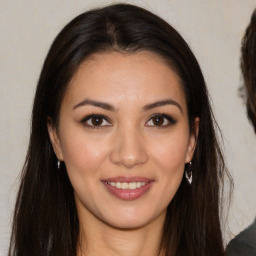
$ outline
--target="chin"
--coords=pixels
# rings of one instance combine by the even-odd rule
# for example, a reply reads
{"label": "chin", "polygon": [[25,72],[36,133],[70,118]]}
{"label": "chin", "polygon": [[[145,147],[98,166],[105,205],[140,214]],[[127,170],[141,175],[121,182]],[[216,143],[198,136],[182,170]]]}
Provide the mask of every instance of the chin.
{"label": "chin", "polygon": [[146,226],[149,222],[145,222],[145,221],[131,219],[127,220],[121,219],[123,220],[116,220],[112,222],[106,223],[116,229],[125,230],[129,229],[132,230],[141,228]]}
{"label": "chin", "polygon": [[117,213],[112,215],[111,218],[105,218],[105,223],[117,229],[138,229],[154,223],[160,221],[164,222],[165,216],[165,211],[161,214],[154,214],[147,211],[148,212],[142,213],[138,213],[128,214],[123,212]]}

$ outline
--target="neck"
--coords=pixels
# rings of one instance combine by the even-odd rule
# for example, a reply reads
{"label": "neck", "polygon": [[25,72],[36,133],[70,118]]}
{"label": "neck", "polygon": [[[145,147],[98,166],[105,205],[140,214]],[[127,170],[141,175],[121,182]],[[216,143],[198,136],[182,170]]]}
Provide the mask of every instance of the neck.
{"label": "neck", "polygon": [[97,219],[94,221],[90,220],[90,222],[84,222],[81,224],[80,245],[78,249],[78,256],[110,256],[108,255],[117,256],[149,256],[164,255],[159,252],[163,226],[164,225],[165,213],[164,213],[162,218],[158,219],[154,222],[149,224],[146,226],[135,229],[119,229],[110,226],[102,222]]}

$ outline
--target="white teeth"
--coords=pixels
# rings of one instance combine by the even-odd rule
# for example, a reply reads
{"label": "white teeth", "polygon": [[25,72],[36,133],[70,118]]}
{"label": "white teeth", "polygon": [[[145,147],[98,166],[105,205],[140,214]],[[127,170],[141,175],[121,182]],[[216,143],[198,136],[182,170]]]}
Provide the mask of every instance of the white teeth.
{"label": "white teeth", "polygon": [[136,184],[137,188],[140,188],[142,186],[141,182],[137,182]]}
{"label": "white teeth", "polygon": [[121,183],[121,188],[124,189],[128,189],[129,185],[128,183]]}
{"label": "white teeth", "polygon": [[136,189],[137,185],[137,183],[135,182],[131,182],[133,183],[129,183],[129,189]]}
{"label": "white teeth", "polygon": [[131,183],[123,182],[107,182],[107,184],[117,188],[120,189],[128,189],[133,190],[141,187],[146,185],[148,183],[144,182],[129,182]]}

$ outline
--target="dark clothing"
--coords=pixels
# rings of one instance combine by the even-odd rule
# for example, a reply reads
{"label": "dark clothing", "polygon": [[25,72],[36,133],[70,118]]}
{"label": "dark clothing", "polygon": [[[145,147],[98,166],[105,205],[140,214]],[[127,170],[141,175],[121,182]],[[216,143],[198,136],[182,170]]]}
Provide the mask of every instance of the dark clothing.
{"label": "dark clothing", "polygon": [[256,256],[256,218],[253,223],[233,239],[230,242],[227,247],[226,254],[226,256]]}

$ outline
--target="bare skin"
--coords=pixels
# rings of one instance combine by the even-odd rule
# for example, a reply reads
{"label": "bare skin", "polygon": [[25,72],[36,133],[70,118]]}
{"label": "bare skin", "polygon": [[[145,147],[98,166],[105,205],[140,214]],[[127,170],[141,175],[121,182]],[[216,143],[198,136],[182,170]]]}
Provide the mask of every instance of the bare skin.
{"label": "bare skin", "polygon": [[[81,243],[83,246],[78,249],[78,256],[88,256],[92,255],[97,256],[107,256],[111,255],[116,256],[122,255],[123,256],[141,256],[145,255],[149,256],[164,255],[159,253],[159,247],[161,234],[164,220],[166,216],[162,216],[162,218],[158,218],[156,221],[151,223],[145,227],[140,228],[136,229],[116,229],[115,227],[111,227],[105,223],[101,223],[99,224],[98,220],[93,221],[90,218],[90,222],[85,220],[82,224],[83,226],[83,230],[86,230],[86,237],[82,235]],[[87,246],[86,248],[85,243]]]}
{"label": "bare skin", "polygon": [[78,256],[154,256],[158,255],[167,207],[178,189],[184,174],[184,165],[192,160],[195,147],[199,120],[195,119],[194,123],[195,131],[189,130],[186,102],[181,82],[176,73],[160,58],[150,52],[142,52],[134,54],[123,54],[112,52],[93,55],[82,64],[73,78],[65,94],[60,111],[60,120],[58,130],[49,121],[48,128],[52,144],[58,158],[64,162],[73,188],[81,231],[78,252]]}

